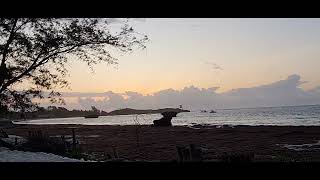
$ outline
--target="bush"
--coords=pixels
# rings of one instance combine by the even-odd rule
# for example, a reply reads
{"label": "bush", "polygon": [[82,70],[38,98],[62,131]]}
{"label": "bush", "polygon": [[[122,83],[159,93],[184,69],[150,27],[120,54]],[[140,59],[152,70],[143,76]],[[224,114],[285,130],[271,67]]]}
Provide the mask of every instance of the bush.
{"label": "bush", "polygon": [[87,159],[87,155],[85,155],[80,147],[73,147],[71,143],[65,140],[64,135],[60,138],[53,138],[48,136],[48,134],[44,133],[43,134],[41,130],[37,131],[29,131],[28,141],[20,146],[19,150],[35,152],[43,152],[50,153],[76,159]]}
{"label": "bush", "polygon": [[41,131],[37,131],[35,132],[29,132],[28,141],[22,145],[20,149],[27,151],[40,152],[45,152],[60,155],[65,155],[68,149],[66,142],[57,139],[51,138],[46,134]]}

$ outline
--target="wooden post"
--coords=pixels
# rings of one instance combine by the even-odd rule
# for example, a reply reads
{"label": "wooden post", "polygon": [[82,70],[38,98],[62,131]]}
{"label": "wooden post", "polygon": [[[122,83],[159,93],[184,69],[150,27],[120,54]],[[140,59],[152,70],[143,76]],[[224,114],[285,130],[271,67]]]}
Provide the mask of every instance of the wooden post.
{"label": "wooden post", "polygon": [[188,148],[184,148],[183,150],[183,154],[184,158],[186,161],[190,161],[191,157],[190,159],[190,149]]}
{"label": "wooden post", "polygon": [[190,144],[190,155],[191,161],[202,161],[202,153],[201,148],[197,146],[194,144]]}
{"label": "wooden post", "polygon": [[113,151],[115,159],[116,158],[118,158],[118,154],[114,146],[112,146]]}
{"label": "wooden post", "polygon": [[76,148],[76,141],[75,130],[73,127],[72,132],[72,138],[73,142],[72,140],[73,144],[73,150],[77,149]]}
{"label": "wooden post", "polygon": [[176,146],[178,154],[178,158],[179,162],[182,162],[183,161],[183,157],[182,148],[178,146]]}
{"label": "wooden post", "polygon": [[177,145],[177,149],[180,163],[181,162],[190,161],[190,149],[183,146],[184,147],[178,147]]}
{"label": "wooden post", "polygon": [[68,148],[67,145],[66,141],[65,140],[65,136],[63,135],[61,135],[61,139],[64,146],[64,148]]}

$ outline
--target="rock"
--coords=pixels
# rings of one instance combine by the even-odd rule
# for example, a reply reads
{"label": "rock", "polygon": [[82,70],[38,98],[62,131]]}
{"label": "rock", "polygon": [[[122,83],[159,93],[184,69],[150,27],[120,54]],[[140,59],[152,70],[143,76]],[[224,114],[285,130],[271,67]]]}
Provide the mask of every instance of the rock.
{"label": "rock", "polygon": [[174,112],[170,111],[168,112],[164,112],[160,114],[163,116],[162,118],[158,120],[154,120],[153,122],[154,126],[172,126],[171,120],[173,117],[177,117],[175,116],[179,113],[178,112]]}

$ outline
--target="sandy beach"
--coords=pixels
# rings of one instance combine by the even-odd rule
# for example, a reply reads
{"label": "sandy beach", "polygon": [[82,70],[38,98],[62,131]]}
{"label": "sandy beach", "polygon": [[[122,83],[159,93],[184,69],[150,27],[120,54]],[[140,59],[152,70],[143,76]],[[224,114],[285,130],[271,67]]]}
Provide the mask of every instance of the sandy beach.
{"label": "sandy beach", "polygon": [[113,155],[113,149],[115,149],[119,157],[128,160],[157,161],[173,161],[178,160],[178,155],[176,146],[188,146],[193,143],[202,149],[203,158],[208,161],[216,161],[226,154],[254,154],[254,161],[320,161],[320,147],[317,143],[320,139],[320,126],[240,126],[228,127],[200,126],[191,128],[182,126],[166,127],[136,126],[96,126],[74,125],[25,125],[7,129],[6,133],[27,137],[29,130],[41,130],[52,137],[58,137],[62,135],[70,138],[72,133],[70,128],[75,128],[76,135],[80,147],[86,152],[90,153],[98,160],[105,160],[107,154]]}

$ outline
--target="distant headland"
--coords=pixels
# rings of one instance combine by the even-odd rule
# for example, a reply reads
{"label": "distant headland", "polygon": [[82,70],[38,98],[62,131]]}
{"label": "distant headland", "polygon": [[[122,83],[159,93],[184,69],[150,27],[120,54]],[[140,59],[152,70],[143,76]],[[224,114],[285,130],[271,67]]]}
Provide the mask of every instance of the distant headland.
{"label": "distant headland", "polygon": [[107,114],[110,115],[123,115],[140,114],[154,114],[166,112],[179,112],[177,113],[184,112],[191,112],[188,110],[186,110],[178,108],[167,108],[152,110],[153,109],[142,110],[127,108],[123,109],[121,109],[112,111]]}
{"label": "distant headland", "polygon": [[89,117],[108,116],[121,115],[144,114],[154,114],[166,112],[178,112],[176,113],[185,112],[190,112],[189,110],[185,110],[181,108],[170,108],[154,109],[156,110],[150,109],[135,109],[127,108],[114,110],[109,112],[103,111],[100,110],[93,106],[91,110],[69,110],[63,107],[50,106],[46,108],[41,107],[39,110],[32,112],[27,112],[23,113],[19,112],[9,112],[1,114],[0,115],[2,118],[7,119],[15,120],[20,119],[36,119],[57,118],[80,117]]}

